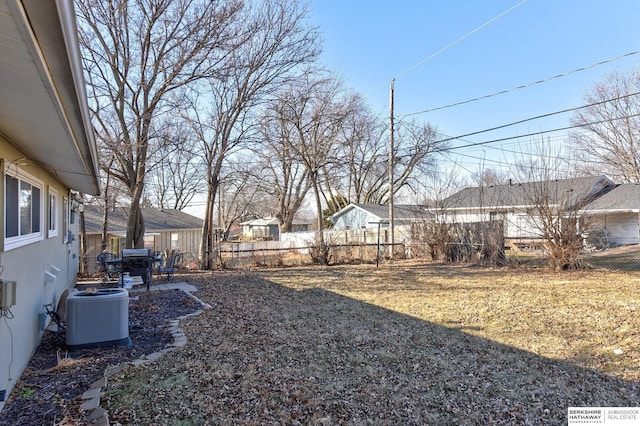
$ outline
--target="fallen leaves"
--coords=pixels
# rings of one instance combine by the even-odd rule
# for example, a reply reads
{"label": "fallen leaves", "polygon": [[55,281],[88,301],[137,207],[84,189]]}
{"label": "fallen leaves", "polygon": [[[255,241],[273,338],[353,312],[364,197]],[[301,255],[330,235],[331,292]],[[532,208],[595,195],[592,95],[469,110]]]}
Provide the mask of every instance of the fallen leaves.
{"label": "fallen leaves", "polygon": [[[86,349],[70,354],[65,352],[65,335],[51,332],[45,333],[39,346],[0,414],[0,424],[9,426],[46,424],[63,425],[78,425],[87,424],[79,410],[81,394],[89,389],[91,384],[103,377],[107,367],[130,361],[162,349],[171,343],[172,338],[166,327],[170,319],[198,310],[200,305],[181,291],[170,291],[141,293],[130,302],[129,317],[132,346],[128,347],[121,346]],[[154,394],[150,391],[145,395],[148,397]]]}
{"label": "fallen leaves", "polygon": [[[113,377],[106,395],[112,418],[125,424],[176,423],[187,420],[192,424],[565,424],[568,406],[591,405],[630,406],[640,400],[638,381],[627,381],[563,357],[569,351],[562,346],[577,336],[589,340],[603,337],[592,329],[589,317],[580,310],[592,311],[584,279],[572,275],[561,284],[569,293],[563,306],[562,292],[549,283],[553,276],[527,276],[520,271],[518,277],[475,269],[475,275],[458,269],[393,267],[385,272],[364,266],[261,271],[262,275],[218,272],[195,283],[199,288],[198,297],[214,308],[180,323],[188,339],[187,345],[148,365],[126,371]],[[597,360],[592,353],[585,362],[611,366],[610,360]],[[620,376],[633,374],[626,366],[617,372]],[[577,325],[576,330],[562,330],[566,325]],[[537,346],[536,354],[527,348],[529,343]],[[592,290],[606,298],[607,290]]]}

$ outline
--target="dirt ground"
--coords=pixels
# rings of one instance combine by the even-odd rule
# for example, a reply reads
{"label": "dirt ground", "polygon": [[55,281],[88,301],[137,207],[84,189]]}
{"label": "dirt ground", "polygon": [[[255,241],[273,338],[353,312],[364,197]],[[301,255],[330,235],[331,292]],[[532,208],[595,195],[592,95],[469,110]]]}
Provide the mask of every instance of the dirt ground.
{"label": "dirt ground", "polygon": [[40,344],[0,414],[0,425],[18,426],[86,424],[80,411],[80,395],[89,389],[90,385],[102,377],[107,367],[139,358],[162,349],[172,343],[172,337],[166,328],[169,320],[198,310],[202,307],[192,298],[178,290],[130,293],[129,317],[130,335],[132,345],[128,347],[119,346],[79,350],[73,353],[66,353],[65,335],[49,331],[45,332]]}

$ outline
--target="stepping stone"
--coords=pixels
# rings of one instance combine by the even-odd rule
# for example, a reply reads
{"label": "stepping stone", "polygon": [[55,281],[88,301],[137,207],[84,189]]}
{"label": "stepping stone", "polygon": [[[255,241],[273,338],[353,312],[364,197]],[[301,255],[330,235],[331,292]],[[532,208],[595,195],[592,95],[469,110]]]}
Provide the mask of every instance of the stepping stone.
{"label": "stepping stone", "polygon": [[101,389],[102,388],[94,388],[87,391],[82,394],[81,399],[86,400],[95,398],[99,396]]}

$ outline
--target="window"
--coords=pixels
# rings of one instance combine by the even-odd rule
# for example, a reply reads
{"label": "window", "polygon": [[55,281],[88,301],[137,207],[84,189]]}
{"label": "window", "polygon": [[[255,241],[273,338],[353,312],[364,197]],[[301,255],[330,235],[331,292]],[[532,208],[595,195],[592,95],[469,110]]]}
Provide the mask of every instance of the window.
{"label": "window", "polygon": [[109,244],[109,251],[119,256],[121,252],[124,248],[125,239],[120,237],[110,237]]}
{"label": "window", "polygon": [[179,248],[179,235],[178,233],[174,233],[172,232],[170,236],[171,242],[170,246],[171,250],[175,250]]}
{"label": "window", "polygon": [[54,237],[58,235],[58,207],[59,209],[58,195],[56,191],[50,188],[49,190],[48,205],[48,238]]}
{"label": "window", "polygon": [[14,174],[7,171],[5,177],[5,249],[8,250],[22,246],[43,239],[42,225],[44,217],[42,209],[42,192],[43,183],[23,173],[18,174]]}
{"label": "window", "polygon": [[151,250],[153,253],[155,250],[155,236],[153,235],[144,235],[143,239],[144,243],[144,248]]}

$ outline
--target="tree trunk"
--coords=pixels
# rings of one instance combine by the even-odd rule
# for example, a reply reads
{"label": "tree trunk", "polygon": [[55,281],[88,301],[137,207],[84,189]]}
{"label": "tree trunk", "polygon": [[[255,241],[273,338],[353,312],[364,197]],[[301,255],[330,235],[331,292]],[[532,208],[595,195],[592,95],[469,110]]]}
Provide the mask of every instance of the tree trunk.
{"label": "tree trunk", "polygon": [[323,227],[324,222],[323,218],[321,202],[321,197],[316,176],[312,176],[312,181],[314,192],[316,204],[317,218],[318,238],[318,242],[324,244]]}
{"label": "tree trunk", "polygon": [[292,228],[293,217],[286,216],[280,225],[280,232],[283,233],[291,232]]}
{"label": "tree trunk", "polygon": [[103,213],[103,218],[101,226],[101,252],[103,252],[107,249],[108,237],[107,229],[108,225],[108,212],[110,208],[110,204],[107,197],[105,197],[105,201]]}
{"label": "tree trunk", "polygon": [[207,196],[205,215],[203,223],[199,257],[201,270],[209,270],[213,269],[213,264],[212,259],[214,247],[213,228],[214,207],[217,184],[210,184]]}
{"label": "tree trunk", "polygon": [[[130,189],[131,201],[127,226],[127,231],[125,245],[126,248],[133,248],[137,249],[144,248],[144,235],[145,231],[144,220],[141,210],[140,203],[142,198],[144,187],[145,167],[147,145],[142,143],[139,149],[139,158],[135,173],[131,172],[130,176],[135,176],[137,180]],[[143,136],[147,140],[146,129]],[[143,128],[148,129],[148,124]]]}
{"label": "tree trunk", "polygon": [[321,197],[316,175],[312,173],[311,178],[315,196],[317,215],[317,224],[318,230],[316,238],[316,256],[318,262],[324,265],[328,265],[329,261],[329,257],[328,248],[324,240],[323,225],[324,220],[322,212]]}
{"label": "tree trunk", "polygon": [[129,249],[133,248],[137,249],[144,248],[144,235],[145,231],[144,220],[140,206],[140,201],[142,193],[142,185],[137,185],[132,197],[127,225],[127,231],[125,243],[125,248]]}
{"label": "tree trunk", "polygon": [[133,248],[137,249],[144,248],[144,235],[145,231],[144,220],[139,203],[134,204],[132,203],[129,214],[126,239],[125,244],[125,248]]}

